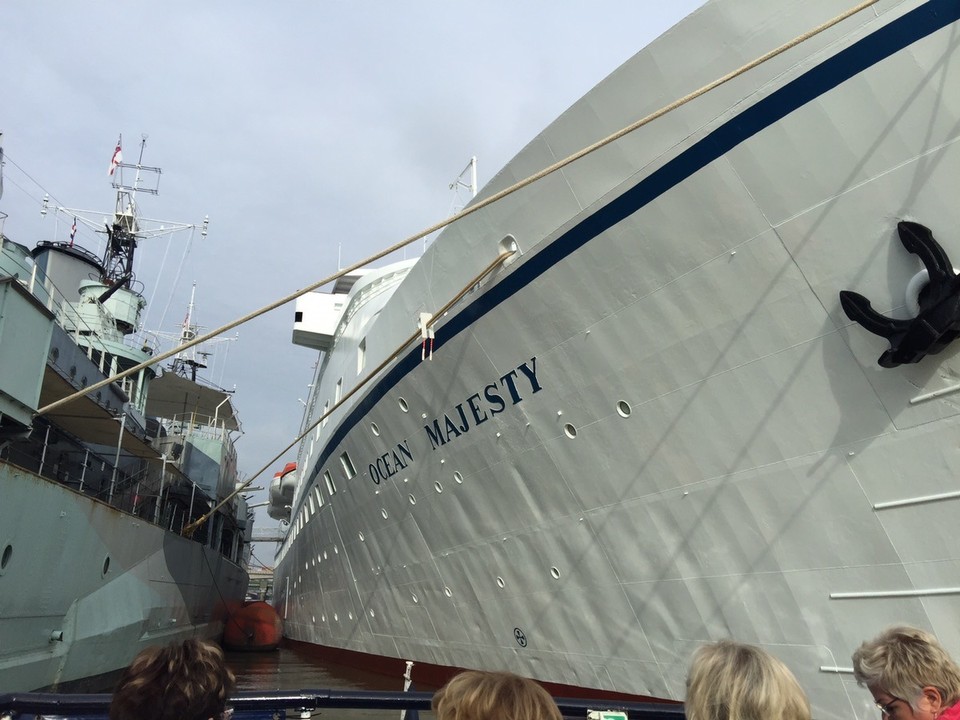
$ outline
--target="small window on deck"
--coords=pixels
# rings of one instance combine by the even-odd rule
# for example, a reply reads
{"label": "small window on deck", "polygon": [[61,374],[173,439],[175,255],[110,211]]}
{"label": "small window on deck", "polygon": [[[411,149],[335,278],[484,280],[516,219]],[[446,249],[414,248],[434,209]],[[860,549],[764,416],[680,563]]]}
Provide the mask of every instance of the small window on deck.
{"label": "small window on deck", "polygon": [[329,471],[325,471],[323,473],[329,495],[332,496],[337,492],[333,479]]}

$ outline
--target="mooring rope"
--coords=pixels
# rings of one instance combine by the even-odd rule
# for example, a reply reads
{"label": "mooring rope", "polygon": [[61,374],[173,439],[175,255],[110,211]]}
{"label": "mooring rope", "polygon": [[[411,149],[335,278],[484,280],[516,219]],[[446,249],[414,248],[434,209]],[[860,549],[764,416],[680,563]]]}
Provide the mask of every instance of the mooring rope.
{"label": "mooring rope", "polygon": [[866,8],[875,4],[880,0],[866,0],[828,21],[802,34],[731,72],[594,143],[492,195],[377,253],[329,276],[285,296],[280,299],[181,345],[43,407],[36,412],[37,416],[45,414],[56,408],[190,348],[207,341],[281,306],[301,296],[388,255],[516,192],[653,121],[826,30]]}
{"label": "mooring rope", "polygon": [[[375,368],[330,407],[298,436],[280,451],[253,475],[241,484],[236,489],[200,518],[183,527],[181,534],[189,537],[218,510],[246,488],[257,478],[349,399],[378,375],[386,367],[404,352],[407,347],[422,334],[419,330],[401,342],[395,351]],[[426,327],[430,327],[474,287],[508,258],[515,254],[515,250],[502,253],[479,274],[471,280],[450,300],[433,314],[432,318],[427,322]]]}

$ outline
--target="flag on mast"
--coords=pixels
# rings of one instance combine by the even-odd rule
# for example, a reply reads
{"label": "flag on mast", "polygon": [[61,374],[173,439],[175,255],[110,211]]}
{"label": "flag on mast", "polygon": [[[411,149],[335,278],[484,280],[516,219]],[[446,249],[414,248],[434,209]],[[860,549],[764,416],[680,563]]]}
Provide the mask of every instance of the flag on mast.
{"label": "flag on mast", "polygon": [[70,241],[69,245],[71,248],[74,244],[74,240],[77,228],[77,218],[75,217],[73,221],[73,224],[71,228],[70,237]]}
{"label": "flag on mast", "polygon": [[118,141],[109,166],[108,175],[112,176],[116,168],[122,161],[121,141],[122,135],[118,138]]}

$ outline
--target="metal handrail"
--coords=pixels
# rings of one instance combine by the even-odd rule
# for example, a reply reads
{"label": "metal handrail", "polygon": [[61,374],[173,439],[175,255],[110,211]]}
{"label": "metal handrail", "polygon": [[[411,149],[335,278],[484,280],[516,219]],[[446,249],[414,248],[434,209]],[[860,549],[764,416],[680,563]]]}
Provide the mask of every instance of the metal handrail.
{"label": "metal handrail", "polygon": [[[324,708],[382,710],[398,710],[405,709],[428,710],[434,693],[419,691],[381,691],[314,689],[294,691],[273,691],[267,692],[245,691],[236,693],[228,704],[239,712],[291,709],[306,711]],[[62,717],[79,718],[107,715],[111,698],[109,694],[12,693],[0,695],[0,718],[17,718],[22,715],[53,715]],[[673,720],[685,717],[682,704],[648,703],[605,700],[589,700],[566,698],[555,698],[563,716],[586,718],[589,710],[621,711],[638,720]]]}

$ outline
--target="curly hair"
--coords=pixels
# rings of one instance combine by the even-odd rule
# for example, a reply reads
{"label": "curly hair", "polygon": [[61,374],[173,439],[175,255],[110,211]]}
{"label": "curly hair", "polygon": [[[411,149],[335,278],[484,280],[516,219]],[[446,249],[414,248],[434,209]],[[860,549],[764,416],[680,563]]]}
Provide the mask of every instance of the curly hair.
{"label": "curly hair", "polygon": [[234,688],[235,676],[225,664],[223,652],[213,643],[193,638],[162,647],[148,648],[139,653],[124,671],[115,689],[109,712],[110,720],[217,720],[225,709],[228,697]]}
{"label": "curly hair", "polygon": [[895,697],[905,700],[917,711],[916,701],[921,696],[924,687],[936,687],[949,707],[960,700],[960,668],[934,636],[926,631],[908,626],[894,626],[885,630],[873,640],[866,641],[852,654],[854,676],[860,686],[881,688]]}
{"label": "curly hair", "polygon": [[690,720],[767,720],[772,717],[784,720],[810,720],[811,712],[808,699],[791,671],[778,659],[758,647],[727,640],[701,646],[694,654],[687,680],[686,717]]}
{"label": "curly hair", "polygon": [[459,674],[452,679],[434,695],[431,706],[438,720],[562,720],[562,715],[550,694],[535,681],[507,672],[466,671]]}

